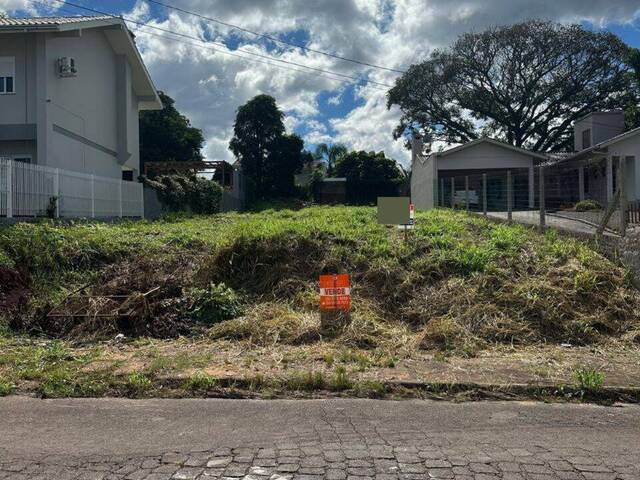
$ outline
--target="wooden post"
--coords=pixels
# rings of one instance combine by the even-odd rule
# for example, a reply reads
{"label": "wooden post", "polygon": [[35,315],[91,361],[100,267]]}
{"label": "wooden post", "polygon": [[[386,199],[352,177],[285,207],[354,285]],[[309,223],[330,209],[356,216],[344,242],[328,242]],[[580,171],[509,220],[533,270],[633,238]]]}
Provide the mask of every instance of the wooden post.
{"label": "wooden post", "polygon": [[455,209],[455,177],[452,177],[451,180],[451,208],[454,209]]}
{"label": "wooden post", "polygon": [[545,190],[545,186],[544,167],[540,165],[539,170],[539,193],[540,223],[539,225],[541,230],[544,230],[546,226],[546,221]]}
{"label": "wooden post", "polygon": [[620,234],[622,237],[626,236],[627,224],[627,215],[628,201],[626,191],[626,167],[627,157],[620,156],[619,161],[619,165],[618,186],[620,193]]}
{"label": "wooden post", "polygon": [[513,201],[512,194],[512,174],[509,169],[507,172],[507,207],[508,221],[511,222],[512,220]]}
{"label": "wooden post", "polygon": [[467,176],[465,176],[465,197],[466,211],[468,212],[470,208],[469,188],[469,177]]}
{"label": "wooden post", "polygon": [[488,214],[488,206],[487,191],[488,193],[487,184],[487,174],[483,172],[482,176],[483,206],[483,213],[486,217]]}
{"label": "wooden post", "polygon": [[440,205],[441,207],[445,207],[445,195],[444,188],[445,182],[443,178],[440,180],[441,186],[440,200],[441,198]]}

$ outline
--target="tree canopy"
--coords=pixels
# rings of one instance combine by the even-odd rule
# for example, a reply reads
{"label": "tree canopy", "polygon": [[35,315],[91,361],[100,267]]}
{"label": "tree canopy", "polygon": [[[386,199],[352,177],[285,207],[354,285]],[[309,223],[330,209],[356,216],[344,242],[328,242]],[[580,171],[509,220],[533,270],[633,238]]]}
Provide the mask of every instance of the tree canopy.
{"label": "tree canopy", "polygon": [[314,152],[314,157],[318,160],[324,161],[327,165],[327,173],[332,176],[333,170],[337,160],[348,152],[347,147],[341,144],[335,144],[319,143]]}
{"label": "tree canopy", "polygon": [[303,141],[296,135],[286,135],[283,121],[284,115],[279,109],[274,98],[265,94],[256,96],[238,109],[234,126],[234,135],[230,143],[230,148],[240,163],[247,182],[247,190],[249,201],[289,196],[295,192],[294,181],[294,174],[301,169],[305,158],[303,154]]}
{"label": "tree canopy", "polygon": [[435,50],[425,62],[411,66],[388,93],[388,107],[398,105],[403,116],[394,133],[395,139],[417,130],[429,138],[454,143],[466,142],[484,135],[495,137],[516,146],[542,151],[571,149],[572,124],[575,120],[592,111],[612,109],[627,105],[637,105],[640,97],[627,63],[629,48],[613,33],[589,31],[579,25],[565,25],[540,21],[529,21],[504,27],[493,28],[483,32],[463,34],[449,49]]}
{"label": "tree canopy", "polygon": [[377,152],[353,151],[339,158],[335,166],[334,173],[336,177],[347,177],[347,192],[348,200],[353,203],[373,203],[378,196],[394,196],[398,194],[398,187],[402,182],[403,174],[395,161],[385,156],[384,152]]}
{"label": "tree canopy", "polygon": [[204,137],[201,130],[191,126],[190,121],[175,108],[175,101],[163,92],[158,92],[163,105],[162,110],[154,111],[144,111],[140,113],[140,156],[142,166],[146,162],[169,161],[199,161],[203,158],[201,153]]}

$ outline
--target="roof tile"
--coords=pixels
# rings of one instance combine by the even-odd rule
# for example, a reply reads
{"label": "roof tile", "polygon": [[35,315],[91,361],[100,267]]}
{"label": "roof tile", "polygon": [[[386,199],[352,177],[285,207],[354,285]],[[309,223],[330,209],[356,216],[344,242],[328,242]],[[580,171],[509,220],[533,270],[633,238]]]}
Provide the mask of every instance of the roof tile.
{"label": "roof tile", "polygon": [[54,27],[59,25],[80,23],[99,20],[110,20],[114,18],[113,16],[102,15],[104,16],[84,16],[62,17],[40,17],[20,18],[0,17],[0,27],[6,26],[19,27],[27,27],[50,26]]}

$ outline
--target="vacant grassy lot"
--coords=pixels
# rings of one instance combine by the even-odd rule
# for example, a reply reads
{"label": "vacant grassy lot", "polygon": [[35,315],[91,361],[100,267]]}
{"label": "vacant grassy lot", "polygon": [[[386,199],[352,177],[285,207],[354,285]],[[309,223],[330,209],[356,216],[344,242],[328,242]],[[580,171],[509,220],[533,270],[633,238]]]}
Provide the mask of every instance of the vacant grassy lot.
{"label": "vacant grassy lot", "polygon": [[[83,222],[68,225],[20,224],[0,229],[0,395],[14,390],[35,391],[48,396],[157,393],[158,379],[183,378],[183,390],[208,391],[230,376],[254,387],[277,381],[289,390],[311,389],[346,390],[363,381],[376,382],[383,379],[458,381],[436,370],[472,359],[516,357],[526,351],[539,360],[521,364],[537,380],[569,381],[586,376],[572,371],[611,352],[620,366],[637,356],[640,337],[640,295],[624,270],[580,242],[548,231],[544,236],[520,226],[496,224],[462,213],[442,210],[418,214],[417,227],[406,242],[398,231],[377,224],[373,207],[314,207],[297,210],[266,210],[255,213],[170,218],[162,221],[113,224]],[[320,273],[348,272],[352,277],[353,308],[350,325],[330,336],[321,330],[316,284]],[[548,365],[549,348],[559,350],[562,343],[578,347],[554,366]],[[505,376],[506,381],[528,380],[526,375]],[[636,381],[635,372],[628,370],[625,378]]]}

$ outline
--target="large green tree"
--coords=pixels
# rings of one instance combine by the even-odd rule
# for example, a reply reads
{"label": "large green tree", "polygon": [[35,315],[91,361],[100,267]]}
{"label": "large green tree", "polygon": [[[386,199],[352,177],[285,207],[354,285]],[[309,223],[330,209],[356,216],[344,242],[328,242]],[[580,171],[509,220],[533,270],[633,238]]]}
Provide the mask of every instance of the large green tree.
{"label": "large green tree", "polygon": [[248,201],[290,196],[295,192],[294,183],[294,173],[300,170],[305,158],[303,154],[303,142],[297,135],[286,135],[283,121],[284,115],[279,109],[274,98],[265,94],[256,96],[238,109],[234,126],[234,135],[230,143],[230,149],[240,162],[247,184]]}
{"label": "large green tree", "polygon": [[353,203],[373,203],[378,196],[393,196],[397,195],[404,176],[398,165],[393,159],[387,158],[383,152],[377,152],[353,151],[339,158],[335,166],[334,173],[336,177],[345,177],[347,181],[347,192],[348,200]]}
{"label": "large green tree", "polygon": [[[640,127],[640,106],[637,99],[630,95],[629,102],[625,107],[625,125],[627,129],[630,129]],[[630,74],[633,80],[632,86],[633,85],[640,90],[640,49],[633,48],[628,51],[627,63],[631,66],[632,70]]]}
{"label": "large green tree", "polygon": [[200,161],[203,157],[201,153],[204,137],[201,130],[191,126],[189,119],[178,112],[175,106],[175,101],[169,96],[163,92],[158,92],[163,105],[162,110],[141,112],[139,124],[140,128],[140,154],[142,166],[146,162],[169,161]]}
{"label": "large green tree", "polygon": [[592,111],[619,108],[624,105],[637,104],[638,88],[633,84],[628,63],[628,47],[613,33],[589,31],[579,25],[565,25],[540,21],[529,21],[504,27],[493,28],[480,33],[470,33],[460,36],[450,48],[434,51],[426,61],[412,66],[398,80],[388,94],[388,107],[398,105],[402,113],[401,122],[393,134],[397,138],[417,130],[434,139],[454,143],[466,142],[484,135],[494,136],[516,146],[542,151],[570,149],[572,144],[571,127],[575,120]]}

